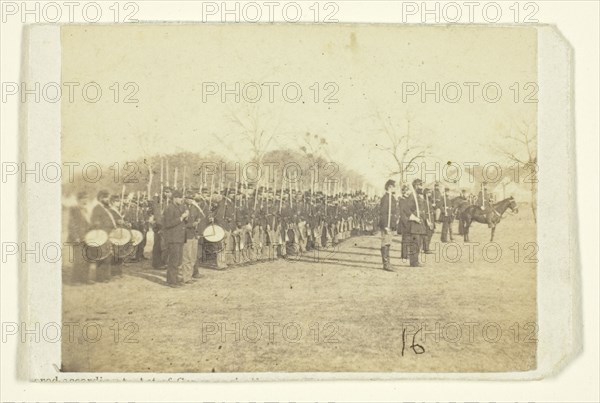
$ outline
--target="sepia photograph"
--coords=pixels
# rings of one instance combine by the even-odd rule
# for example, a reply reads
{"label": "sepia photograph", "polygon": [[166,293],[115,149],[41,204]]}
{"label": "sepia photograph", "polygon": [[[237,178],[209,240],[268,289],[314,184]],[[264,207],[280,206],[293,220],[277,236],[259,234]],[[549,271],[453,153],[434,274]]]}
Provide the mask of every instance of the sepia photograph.
{"label": "sepia photograph", "polygon": [[537,30],[531,27],[352,25],[246,25],[147,24],[61,27],[61,158],[72,174],[62,177],[62,239],[72,258],[62,260],[62,309],[63,325],[61,372],[176,372],[187,373],[294,372],[524,372],[536,369],[538,331],[536,287],[538,274],[537,215]]}

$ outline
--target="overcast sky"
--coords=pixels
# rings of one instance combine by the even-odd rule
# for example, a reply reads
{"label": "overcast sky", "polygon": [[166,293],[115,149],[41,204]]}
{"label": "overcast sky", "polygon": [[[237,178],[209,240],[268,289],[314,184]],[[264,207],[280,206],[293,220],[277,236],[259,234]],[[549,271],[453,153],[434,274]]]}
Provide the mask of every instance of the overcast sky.
{"label": "overcast sky", "polygon": [[[271,147],[297,147],[297,138],[307,132],[316,133],[329,140],[331,158],[344,162],[378,184],[386,176],[392,159],[376,147],[386,142],[377,114],[387,117],[396,130],[407,130],[407,116],[411,116],[411,129],[418,141],[432,145],[432,152],[440,161],[481,162],[500,161],[491,146],[507,131],[513,119],[536,120],[536,104],[522,102],[536,88],[526,83],[536,83],[536,30],[524,27],[513,28],[464,26],[456,27],[432,27],[353,25],[158,25],[136,24],[113,26],[64,26],[62,34],[63,82],[78,82],[74,103],[63,93],[63,161],[96,161],[103,163],[131,160],[158,153],[213,151],[242,159],[249,155],[246,144],[234,139],[240,128],[230,120],[231,112],[241,114],[247,108],[230,95],[222,103],[220,89],[216,95],[206,94],[214,82],[235,90],[235,83],[274,83],[274,102],[270,102],[268,86],[263,85],[262,97],[255,105],[265,130],[276,130],[278,137]],[[440,103],[432,93],[423,104],[421,94],[407,95],[413,83],[435,89],[436,82],[440,83]],[[83,100],[81,87],[92,80],[102,88],[102,98],[94,103]],[[488,97],[495,98],[497,86],[503,91],[497,102],[486,101],[481,91],[486,83],[498,83],[488,87]],[[296,103],[289,102],[299,86],[303,97]],[[124,103],[125,97],[133,91],[138,103]],[[475,83],[472,103],[466,81]],[[118,103],[114,101],[115,83],[119,83]],[[256,97],[255,88],[248,87],[247,97]],[[287,83],[288,99],[284,98],[282,89]],[[462,95],[457,97],[456,87],[462,89]],[[326,103],[326,95],[337,103]],[[88,94],[93,98],[95,91],[90,87]],[[124,88],[129,81],[137,85]],[[517,96],[515,84],[521,88]]]}

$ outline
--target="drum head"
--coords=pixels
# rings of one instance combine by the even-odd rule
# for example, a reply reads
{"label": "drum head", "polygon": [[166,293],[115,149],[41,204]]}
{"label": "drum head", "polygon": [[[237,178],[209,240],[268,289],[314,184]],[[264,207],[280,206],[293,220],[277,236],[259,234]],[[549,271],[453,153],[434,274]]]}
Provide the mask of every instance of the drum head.
{"label": "drum head", "polygon": [[219,242],[224,239],[225,234],[224,230],[220,226],[212,224],[208,226],[207,227],[203,232],[203,236],[208,242],[212,242],[214,243]]}
{"label": "drum head", "polygon": [[132,240],[133,247],[134,246],[136,246],[140,244],[143,240],[143,233],[137,230],[131,230]]}
{"label": "drum head", "polygon": [[100,246],[105,244],[108,240],[108,235],[105,231],[101,230],[91,230],[85,235],[84,239],[84,243],[89,246]]}
{"label": "drum head", "polygon": [[111,243],[118,246],[122,246],[130,242],[132,237],[131,233],[128,229],[122,228],[117,228],[112,230],[109,235],[109,239]]}

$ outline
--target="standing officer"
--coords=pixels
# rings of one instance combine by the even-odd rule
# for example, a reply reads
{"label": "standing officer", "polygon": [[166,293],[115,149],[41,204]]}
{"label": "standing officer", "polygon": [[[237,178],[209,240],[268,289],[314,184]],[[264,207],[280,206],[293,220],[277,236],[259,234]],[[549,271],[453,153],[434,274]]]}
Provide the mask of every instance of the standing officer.
{"label": "standing officer", "polygon": [[409,205],[410,200],[411,196],[410,188],[404,184],[401,191],[401,196],[399,199],[399,210],[398,233],[402,235],[402,239],[401,256],[402,259],[408,259],[407,247],[410,242],[410,224],[409,220],[411,213]]}
{"label": "standing officer", "polygon": [[463,236],[464,230],[463,231],[464,226],[464,222],[462,218],[462,213],[467,206],[470,205],[470,198],[468,194],[467,196],[467,192],[465,188],[461,190],[461,195],[459,196],[460,200],[460,204],[457,206],[458,226],[458,234]]}
{"label": "standing officer", "polygon": [[183,193],[179,190],[173,191],[173,201],[166,208],[163,215],[163,225],[162,234],[167,245],[167,282],[170,287],[179,287],[181,284],[179,280],[179,268],[182,262],[183,251],[183,247],[186,240],[186,220],[190,213],[183,204]]}
{"label": "standing officer", "polygon": [[409,243],[407,246],[407,251],[409,258],[411,267],[420,267],[419,258],[419,254],[423,244],[423,240],[427,233],[426,224],[425,224],[427,215],[425,201],[422,196],[423,192],[422,181],[419,179],[415,179],[412,184],[412,196],[409,200],[407,209],[410,211],[409,222],[409,229],[408,233],[409,237]]}
{"label": "standing officer", "polygon": [[153,204],[153,218],[152,227],[154,234],[154,243],[152,253],[152,265],[154,269],[164,269],[168,260],[167,251],[167,247],[162,232],[164,224],[163,219],[163,214],[165,210],[165,207],[171,203],[172,193],[172,189],[168,186],[163,189],[163,196],[157,196],[155,201]]}
{"label": "standing officer", "polygon": [[390,251],[393,234],[392,232],[397,222],[397,203],[393,195],[396,184],[394,180],[388,180],[385,184],[385,193],[381,199],[379,209],[379,225],[381,232],[381,252],[383,264],[383,269],[387,271],[394,271],[394,270],[390,262]]}
{"label": "standing officer", "polygon": [[448,243],[448,237],[451,243],[453,241],[452,224],[454,220],[454,213],[453,208],[450,204],[449,193],[449,188],[445,187],[441,203],[441,219],[442,223],[441,236],[441,242]]}
{"label": "standing officer", "polygon": [[443,209],[442,203],[443,195],[440,190],[440,186],[439,182],[435,182],[434,188],[433,195],[431,195],[431,204],[434,209],[434,214],[435,222],[440,222],[441,220],[442,209]]}

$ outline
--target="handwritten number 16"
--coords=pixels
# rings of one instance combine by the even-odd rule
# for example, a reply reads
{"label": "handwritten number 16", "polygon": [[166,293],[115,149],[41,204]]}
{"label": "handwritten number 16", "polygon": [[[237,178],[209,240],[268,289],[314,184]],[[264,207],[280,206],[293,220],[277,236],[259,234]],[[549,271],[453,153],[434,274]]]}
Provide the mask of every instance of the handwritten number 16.
{"label": "handwritten number 16", "polygon": [[[415,343],[415,339],[417,334],[423,329],[419,328],[413,335],[412,339],[412,343],[410,346],[414,353],[418,355],[422,354],[426,351],[422,345]],[[404,354],[406,343],[406,328],[403,328],[402,335],[402,350],[401,355],[404,356]]]}

